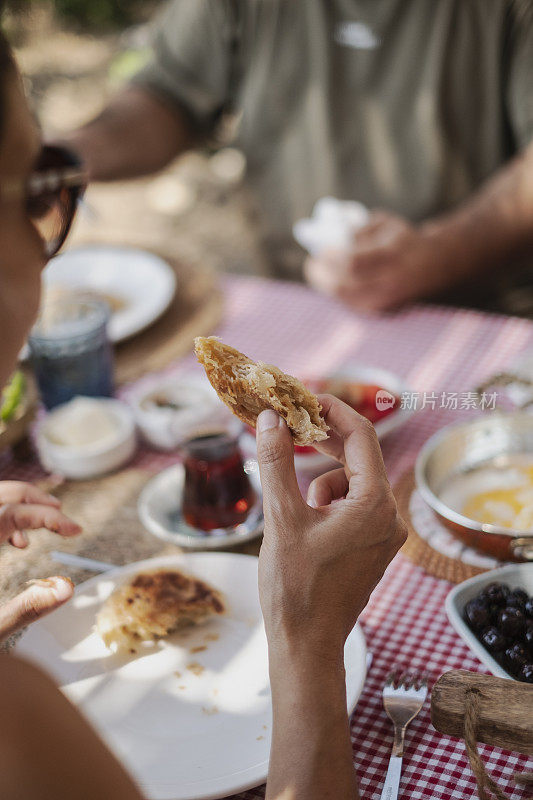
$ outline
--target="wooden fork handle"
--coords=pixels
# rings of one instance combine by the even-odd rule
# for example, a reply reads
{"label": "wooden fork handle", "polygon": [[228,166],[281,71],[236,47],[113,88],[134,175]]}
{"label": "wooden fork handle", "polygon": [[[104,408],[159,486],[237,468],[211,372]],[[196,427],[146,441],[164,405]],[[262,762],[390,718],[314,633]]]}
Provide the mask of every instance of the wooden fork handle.
{"label": "wooden fork handle", "polygon": [[454,670],[444,674],[433,687],[431,701],[431,722],[437,730],[450,736],[463,737],[466,700],[467,692],[474,690],[480,696],[477,736],[477,741],[530,755],[533,755],[533,685],[505,679],[473,673],[463,670]]}

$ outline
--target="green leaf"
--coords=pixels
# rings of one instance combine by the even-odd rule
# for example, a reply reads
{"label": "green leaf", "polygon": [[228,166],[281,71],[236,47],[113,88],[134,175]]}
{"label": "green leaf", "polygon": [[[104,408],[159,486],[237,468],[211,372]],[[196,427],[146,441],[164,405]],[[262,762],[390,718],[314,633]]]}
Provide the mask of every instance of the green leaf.
{"label": "green leaf", "polygon": [[26,382],[23,373],[19,371],[15,373],[11,380],[4,389],[2,393],[2,404],[0,410],[0,420],[7,423],[15,414],[24,397]]}

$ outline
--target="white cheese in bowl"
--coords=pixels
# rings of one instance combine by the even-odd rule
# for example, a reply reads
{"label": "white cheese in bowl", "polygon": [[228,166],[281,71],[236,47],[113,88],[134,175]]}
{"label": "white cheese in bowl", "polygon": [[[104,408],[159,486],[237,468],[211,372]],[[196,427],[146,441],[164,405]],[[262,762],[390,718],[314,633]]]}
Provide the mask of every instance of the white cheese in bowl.
{"label": "white cheese in bowl", "polygon": [[56,412],[50,420],[45,432],[50,442],[65,447],[83,447],[89,445],[99,445],[116,438],[120,425],[115,415],[97,399],[85,397],[76,397]]}
{"label": "white cheese in bowl", "polygon": [[44,419],[37,432],[36,443],[42,465],[48,470],[61,474],[70,479],[87,479],[100,476],[118,468],[130,460],[136,450],[136,435],[134,418],[130,408],[119,400],[111,398],[94,398],[78,397],[52,410]]}

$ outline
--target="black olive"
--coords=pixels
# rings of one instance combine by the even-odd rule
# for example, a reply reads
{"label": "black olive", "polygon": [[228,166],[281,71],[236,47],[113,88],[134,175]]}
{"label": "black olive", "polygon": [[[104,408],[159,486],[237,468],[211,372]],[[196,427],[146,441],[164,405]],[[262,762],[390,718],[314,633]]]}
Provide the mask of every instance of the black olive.
{"label": "black olive", "polygon": [[493,582],[486,586],[479,595],[480,599],[486,599],[489,603],[498,606],[504,606],[510,591],[509,587],[501,583]]}
{"label": "black olive", "polygon": [[525,618],[523,613],[520,609],[511,607],[512,608],[505,608],[499,612],[496,626],[505,637],[509,640],[515,640],[521,637],[525,627]]}
{"label": "black olive", "polygon": [[490,626],[491,618],[490,609],[486,601],[476,598],[467,603],[464,610],[464,616],[467,623],[474,631],[481,631]]}
{"label": "black olive", "polygon": [[494,654],[503,651],[506,645],[506,638],[493,626],[484,631],[481,637],[481,641],[488,651]]}

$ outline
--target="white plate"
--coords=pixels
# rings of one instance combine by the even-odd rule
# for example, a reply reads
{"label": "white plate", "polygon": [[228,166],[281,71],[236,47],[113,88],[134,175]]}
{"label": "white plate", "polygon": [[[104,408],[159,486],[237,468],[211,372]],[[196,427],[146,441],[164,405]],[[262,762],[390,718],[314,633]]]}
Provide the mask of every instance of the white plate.
{"label": "white plate", "polygon": [[[17,647],[17,652],[40,664],[56,678],[66,696],[81,708],[120,760],[132,774],[149,800],[203,800],[225,797],[263,783],[267,775],[272,723],[266,642],[257,589],[257,558],[250,556],[214,553],[183,555],[153,559],[124,567],[94,578],[77,587],[72,601],[30,628]],[[180,568],[214,584],[225,594],[229,614],[191,630],[186,637],[175,635],[162,642],[152,653],[131,659],[110,655],[92,629],[97,610],[119,582],[136,571],[156,567]],[[348,709],[352,710],[361,692],[366,675],[366,648],[363,634],[357,625],[349,636],[345,649]],[[194,674],[186,665],[196,662],[204,667],[202,674]],[[193,648],[207,646],[206,651],[191,653]]]}
{"label": "white plate", "polygon": [[[350,363],[325,378],[331,380],[341,378],[356,383],[377,385],[399,398],[405,393],[410,391],[398,376],[386,370],[354,363]],[[315,450],[307,453],[295,452],[295,466],[297,470],[313,473],[337,467],[339,462]],[[387,435],[402,426],[414,414],[413,410],[398,408],[395,412],[375,423],[375,430],[380,441]],[[247,430],[241,437],[241,447],[247,457],[255,457],[257,453],[255,439]]]}
{"label": "white plate", "polygon": [[493,582],[499,582],[507,584],[511,589],[521,588],[533,596],[533,563],[518,563],[504,566],[473,577],[456,586],[448,595],[445,602],[446,611],[450,621],[457,632],[484,665],[496,676],[515,680],[488,652],[463,620],[463,611],[467,602],[475,597],[484,587]]}
{"label": "white plate", "polygon": [[262,533],[264,524],[262,509],[262,492],[257,462],[252,460],[245,463],[245,468],[258,498],[257,502],[251,510],[246,522],[231,529],[213,531],[209,534],[203,534],[187,524],[181,516],[181,505],[184,476],[184,468],[182,464],[173,465],[156,475],[143,489],[138,499],[138,512],[140,520],[147,530],[159,538],[182,547],[199,550],[211,550],[238,545],[255,538]]}
{"label": "white plate", "polygon": [[162,315],[173,299],[176,288],[176,275],[166,262],[154,254],[137,249],[104,245],[92,245],[71,250],[53,259],[44,271],[44,282],[46,287],[60,286],[70,289],[79,289],[112,295],[125,302],[125,307],[112,313],[109,325],[109,337],[114,342],[119,342],[145,329]]}

